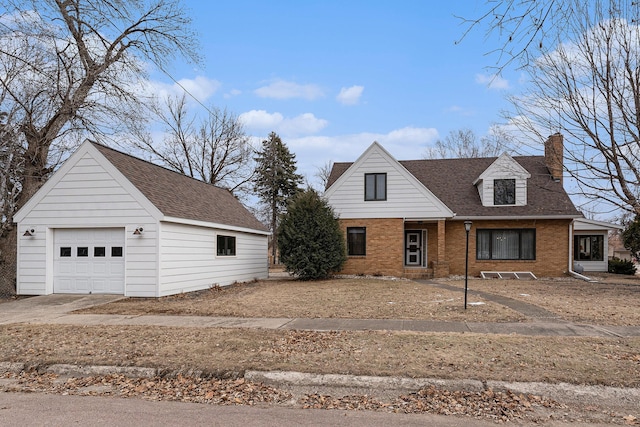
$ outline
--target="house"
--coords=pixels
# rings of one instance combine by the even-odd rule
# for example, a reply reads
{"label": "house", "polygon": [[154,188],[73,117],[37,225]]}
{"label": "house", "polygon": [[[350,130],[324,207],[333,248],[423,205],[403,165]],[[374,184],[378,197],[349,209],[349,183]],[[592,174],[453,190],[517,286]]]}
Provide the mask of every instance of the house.
{"label": "house", "polygon": [[267,244],[269,232],[229,191],[188,177],[104,146],[88,141],[78,148],[43,186],[15,215],[18,231],[17,258],[17,294],[38,295],[56,293],[106,293],[137,297],[157,297],[268,277]]}
{"label": "house", "polygon": [[348,258],[342,274],[378,274],[405,277],[442,277],[465,274],[466,222],[470,220],[468,268],[469,275],[477,276],[484,272],[531,272],[536,276],[559,276],[573,270],[573,222],[582,217],[563,188],[563,136],[555,133],[545,143],[545,156],[511,157],[506,153],[496,158],[483,158],[397,161],[376,141],[354,163],[335,163],[331,172],[325,196],[338,215],[345,234]]}

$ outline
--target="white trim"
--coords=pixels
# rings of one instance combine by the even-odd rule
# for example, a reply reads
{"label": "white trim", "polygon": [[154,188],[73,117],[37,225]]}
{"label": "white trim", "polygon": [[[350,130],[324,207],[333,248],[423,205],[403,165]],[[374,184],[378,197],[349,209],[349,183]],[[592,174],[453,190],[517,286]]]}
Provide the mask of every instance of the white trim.
{"label": "white trim", "polygon": [[[590,228],[586,227],[586,228],[581,227],[579,231],[599,230],[604,231],[613,229],[617,229],[621,230],[625,227],[620,225],[602,221],[592,220],[584,218],[579,218],[575,220],[575,223],[580,223],[585,224],[589,226],[593,226],[595,228]],[[575,230],[575,225],[574,228]]]}
{"label": "white trim", "polygon": [[579,217],[575,215],[542,216],[522,216],[512,215],[510,216],[456,216],[455,219],[450,220],[458,221],[469,220],[476,221],[486,220],[490,221],[503,220],[545,220],[568,219],[575,219]]}
{"label": "white trim", "polygon": [[162,217],[161,222],[175,223],[178,224],[198,226],[206,228],[217,229],[239,232],[262,235],[266,236],[271,235],[272,232],[253,229],[244,227],[240,227],[217,223],[213,223],[204,221],[194,220],[167,216],[163,218]]}

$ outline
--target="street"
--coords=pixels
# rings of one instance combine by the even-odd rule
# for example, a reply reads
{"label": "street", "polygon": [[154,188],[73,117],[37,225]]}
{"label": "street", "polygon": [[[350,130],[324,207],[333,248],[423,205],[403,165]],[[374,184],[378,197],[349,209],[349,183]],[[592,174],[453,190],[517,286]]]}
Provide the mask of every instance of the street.
{"label": "street", "polygon": [[341,426],[360,427],[417,426],[434,425],[446,427],[467,426],[495,426],[494,423],[461,417],[451,417],[417,414],[394,414],[365,411],[311,410],[277,407],[223,406],[187,403],[103,397],[59,395],[35,393],[25,394],[21,393],[3,392],[0,396],[0,423],[4,426],[117,426],[223,426],[227,427],[268,426]]}

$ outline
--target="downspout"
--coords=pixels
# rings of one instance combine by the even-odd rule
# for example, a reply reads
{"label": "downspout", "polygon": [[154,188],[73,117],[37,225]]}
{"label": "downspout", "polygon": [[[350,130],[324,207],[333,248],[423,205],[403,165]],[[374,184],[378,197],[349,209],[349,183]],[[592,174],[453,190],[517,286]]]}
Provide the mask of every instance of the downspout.
{"label": "downspout", "polygon": [[574,271],[573,270],[573,231],[574,221],[573,219],[569,225],[569,244],[568,269],[568,273],[572,276],[579,279],[590,282],[598,282],[590,278]]}

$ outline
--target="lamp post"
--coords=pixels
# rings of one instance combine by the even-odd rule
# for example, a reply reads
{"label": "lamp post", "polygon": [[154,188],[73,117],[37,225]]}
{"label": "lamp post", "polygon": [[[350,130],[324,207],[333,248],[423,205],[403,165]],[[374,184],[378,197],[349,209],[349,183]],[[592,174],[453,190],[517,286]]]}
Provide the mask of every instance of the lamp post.
{"label": "lamp post", "polygon": [[464,309],[467,310],[467,301],[468,279],[468,261],[469,255],[468,257],[469,247],[469,234],[472,225],[472,221],[468,220],[464,222],[466,234],[466,239],[465,262],[465,275],[464,298]]}

